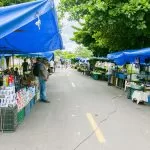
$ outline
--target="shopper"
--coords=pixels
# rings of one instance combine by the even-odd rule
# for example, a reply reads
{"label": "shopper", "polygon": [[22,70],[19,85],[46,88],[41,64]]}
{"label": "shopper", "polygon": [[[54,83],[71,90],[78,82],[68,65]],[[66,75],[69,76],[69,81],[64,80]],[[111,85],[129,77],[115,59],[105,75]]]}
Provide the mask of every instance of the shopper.
{"label": "shopper", "polygon": [[61,63],[61,67],[64,68],[64,64],[65,62],[61,57],[60,61]]}
{"label": "shopper", "polygon": [[113,71],[113,68],[111,64],[108,66],[108,73],[107,71],[108,79],[108,86],[111,86],[111,79]]}
{"label": "shopper", "polygon": [[26,74],[24,73],[28,71],[28,69],[29,65],[27,61],[26,60],[25,58],[24,61],[22,64],[23,70],[23,74]]}
{"label": "shopper", "polygon": [[51,60],[50,63],[51,73],[55,72],[54,71],[54,69],[55,65],[53,60]]}
{"label": "shopper", "polygon": [[39,71],[39,76],[40,90],[40,100],[41,102],[50,103],[50,101],[48,101],[46,93],[46,80],[47,82],[49,75],[48,77],[48,72],[46,66],[48,64],[47,60],[43,59],[40,64]]}
{"label": "shopper", "polygon": [[54,59],[54,73],[56,71],[57,63],[56,59],[55,61]]}

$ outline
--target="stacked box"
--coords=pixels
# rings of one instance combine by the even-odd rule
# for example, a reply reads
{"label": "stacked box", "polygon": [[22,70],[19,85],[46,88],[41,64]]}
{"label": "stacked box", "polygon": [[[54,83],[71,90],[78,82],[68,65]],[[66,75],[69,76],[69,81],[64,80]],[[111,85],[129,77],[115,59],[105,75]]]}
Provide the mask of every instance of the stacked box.
{"label": "stacked box", "polygon": [[15,131],[18,124],[17,119],[17,114],[18,110],[16,105],[15,107],[6,107],[0,108],[0,130],[3,131]]}

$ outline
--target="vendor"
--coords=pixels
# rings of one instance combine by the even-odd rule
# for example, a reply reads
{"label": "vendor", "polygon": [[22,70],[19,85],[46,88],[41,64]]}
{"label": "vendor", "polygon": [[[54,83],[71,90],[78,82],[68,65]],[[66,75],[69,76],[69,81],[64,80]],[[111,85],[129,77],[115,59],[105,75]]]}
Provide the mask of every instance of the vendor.
{"label": "vendor", "polygon": [[121,71],[122,71],[122,73],[126,74],[127,72],[126,65],[124,65]]}
{"label": "vendor", "polygon": [[14,73],[15,76],[19,76],[18,68],[16,66]]}
{"label": "vendor", "polygon": [[25,58],[24,61],[22,64],[23,69],[23,73],[24,75],[26,71],[27,73],[29,66],[29,65],[27,61],[26,60]]}
{"label": "vendor", "polygon": [[10,74],[13,75],[14,75],[14,68],[11,68],[10,70]]}

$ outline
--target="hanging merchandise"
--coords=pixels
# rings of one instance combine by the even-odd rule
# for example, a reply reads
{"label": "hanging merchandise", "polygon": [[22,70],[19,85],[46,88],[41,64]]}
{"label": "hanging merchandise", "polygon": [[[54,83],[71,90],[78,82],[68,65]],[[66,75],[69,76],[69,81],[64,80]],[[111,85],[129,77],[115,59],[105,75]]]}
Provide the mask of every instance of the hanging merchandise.
{"label": "hanging merchandise", "polygon": [[11,56],[9,60],[9,66],[10,68],[13,67],[13,57]]}
{"label": "hanging merchandise", "polygon": [[8,87],[9,83],[9,75],[4,75],[3,78],[3,85],[4,87]]}
{"label": "hanging merchandise", "polygon": [[9,75],[8,79],[8,83],[10,87],[13,86],[14,86],[14,76],[13,75]]}
{"label": "hanging merchandise", "polygon": [[0,60],[1,60],[0,65],[1,63],[1,70],[6,70],[7,68],[6,59],[3,55]]}

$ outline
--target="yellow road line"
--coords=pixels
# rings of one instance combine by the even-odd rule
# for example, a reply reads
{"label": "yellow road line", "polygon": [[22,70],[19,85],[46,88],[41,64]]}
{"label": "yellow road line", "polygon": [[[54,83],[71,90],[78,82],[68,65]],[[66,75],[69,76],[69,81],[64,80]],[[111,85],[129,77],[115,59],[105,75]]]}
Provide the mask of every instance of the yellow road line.
{"label": "yellow road line", "polygon": [[[92,127],[93,130],[93,132],[94,130],[97,138],[100,143],[105,143],[106,141],[104,137],[102,132],[98,126],[91,113],[87,113],[86,115]],[[95,130],[96,130],[97,131],[95,131]]]}

